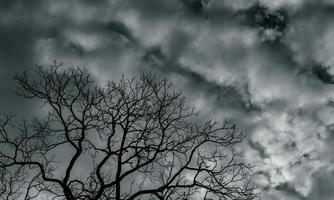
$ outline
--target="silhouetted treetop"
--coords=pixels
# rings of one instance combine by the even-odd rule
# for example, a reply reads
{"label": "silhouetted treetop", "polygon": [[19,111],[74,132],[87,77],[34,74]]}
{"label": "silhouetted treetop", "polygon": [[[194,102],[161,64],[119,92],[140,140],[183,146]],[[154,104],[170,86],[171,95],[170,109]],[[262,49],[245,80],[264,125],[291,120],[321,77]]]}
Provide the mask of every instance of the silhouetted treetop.
{"label": "silhouetted treetop", "polygon": [[39,100],[48,114],[43,113],[35,119],[18,122],[12,115],[2,114],[0,120],[0,199],[65,199],[69,200],[80,199],[90,200],[105,199],[125,200],[144,199],[207,199],[248,200],[255,198],[250,175],[250,166],[243,161],[242,155],[238,148],[244,137],[235,125],[226,122],[220,123],[210,119],[206,120],[184,98],[181,91],[176,91],[169,79],[161,79],[151,74],[144,74],[130,79],[123,77],[117,81],[109,81],[103,87],[96,82],[87,69],[78,67],[66,67],[56,63],[50,66],[40,66],[35,68],[34,79],[24,72],[15,75],[16,93],[25,98]]}

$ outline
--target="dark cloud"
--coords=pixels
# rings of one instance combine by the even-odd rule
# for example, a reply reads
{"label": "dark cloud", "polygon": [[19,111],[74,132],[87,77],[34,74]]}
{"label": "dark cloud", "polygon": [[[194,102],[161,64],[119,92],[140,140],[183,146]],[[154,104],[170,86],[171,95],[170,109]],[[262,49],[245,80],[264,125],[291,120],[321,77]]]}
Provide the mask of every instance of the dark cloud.
{"label": "dark cloud", "polygon": [[253,149],[258,152],[259,156],[264,159],[265,158],[269,158],[270,156],[270,155],[266,153],[266,149],[260,144],[258,142],[254,142],[250,140],[249,141],[249,146]]}
{"label": "dark cloud", "polygon": [[111,31],[112,31],[121,35],[130,41],[135,42],[135,39],[131,32],[122,22],[116,21],[112,21],[108,23],[106,28]]}
{"label": "dark cloud", "polygon": [[272,40],[270,41],[280,40],[284,35],[285,30],[286,30],[289,23],[288,17],[288,13],[283,9],[272,10],[262,5],[258,4],[254,4],[254,5],[247,9],[239,12],[246,24],[259,30],[259,36],[266,40]]}
{"label": "dark cloud", "polygon": [[334,83],[334,79],[332,75],[329,72],[330,67],[319,66],[318,64],[318,66],[314,66],[312,69],[313,74],[321,81],[326,84],[332,84]]}
{"label": "dark cloud", "polygon": [[191,12],[198,15],[203,14],[204,9],[207,2],[208,1],[198,0],[180,0],[185,7]]}

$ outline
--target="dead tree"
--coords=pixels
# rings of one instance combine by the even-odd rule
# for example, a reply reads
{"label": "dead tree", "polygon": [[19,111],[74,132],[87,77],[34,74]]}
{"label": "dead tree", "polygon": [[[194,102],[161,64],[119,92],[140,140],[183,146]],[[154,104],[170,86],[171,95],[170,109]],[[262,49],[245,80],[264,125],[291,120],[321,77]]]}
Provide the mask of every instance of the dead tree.
{"label": "dead tree", "polygon": [[0,199],[64,199],[69,200],[80,199],[84,200],[111,199],[119,200],[152,199],[208,199],[245,200],[254,199],[253,187],[251,183],[250,166],[244,162],[238,147],[244,136],[233,124],[217,122],[213,120],[203,120],[202,116],[187,104],[180,91],[175,91],[170,81],[148,74],[132,79],[122,78],[118,81],[111,81],[100,87],[86,69],[75,67],[65,67],[55,64],[48,67],[36,67],[34,79],[25,73],[16,74],[14,78],[17,88],[16,93],[24,98],[40,100],[45,111],[36,118],[19,122],[13,116],[2,114],[0,122]]}

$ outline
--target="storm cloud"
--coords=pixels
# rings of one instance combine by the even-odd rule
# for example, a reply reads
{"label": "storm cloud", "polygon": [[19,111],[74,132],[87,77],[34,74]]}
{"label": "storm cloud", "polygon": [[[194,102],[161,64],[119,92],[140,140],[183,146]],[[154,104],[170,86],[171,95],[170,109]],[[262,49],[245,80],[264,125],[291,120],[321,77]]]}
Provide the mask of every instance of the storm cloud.
{"label": "storm cloud", "polygon": [[69,1],[63,0],[26,1],[22,0],[1,0],[0,5],[0,111],[22,113],[34,111],[40,108],[31,102],[25,103],[13,94],[12,74],[24,70],[30,71],[34,65],[48,65],[55,60],[60,61],[67,65],[86,66],[99,81],[117,79],[123,74],[131,76],[144,72],[152,72],[172,80],[177,88],[182,89],[192,103],[205,114],[213,115],[218,119],[225,119],[236,123],[247,135],[247,140],[243,146],[246,160],[254,165],[254,180],[257,186],[258,200],[273,199],[289,199],[303,200],[320,199],[327,200],[334,198],[333,188],[334,116],[333,102],[334,88],[334,42],[334,1],[328,0],[143,0],[100,0],[96,1],[80,0]]}

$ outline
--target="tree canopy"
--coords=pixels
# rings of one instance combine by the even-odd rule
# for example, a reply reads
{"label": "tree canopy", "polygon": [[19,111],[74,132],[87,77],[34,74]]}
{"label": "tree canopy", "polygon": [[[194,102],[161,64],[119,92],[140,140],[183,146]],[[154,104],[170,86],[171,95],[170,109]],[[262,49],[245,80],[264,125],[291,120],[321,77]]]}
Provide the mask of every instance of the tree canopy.
{"label": "tree canopy", "polygon": [[69,200],[80,199],[84,200],[111,199],[119,200],[150,199],[206,199],[249,200],[255,198],[250,173],[250,166],[243,161],[242,155],[238,147],[244,138],[242,132],[233,124],[225,122],[221,123],[211,119],[205,120],[184,98],[181,91],[176,91],[169,79],[161,79],[151,74],[143,74],[134,78],[122,78],[117,81],[110,81],[102,86],[96,82],[87,69],[78,67],[67,67],[57,64],[48,67],[37,66],[33,77],[24,72],[14,75],[17,94],[28,99],[38,99],[47,113],[32,119],[19,122],[13,115],[1,114],[0,121],[0,199],[64,199]]}

